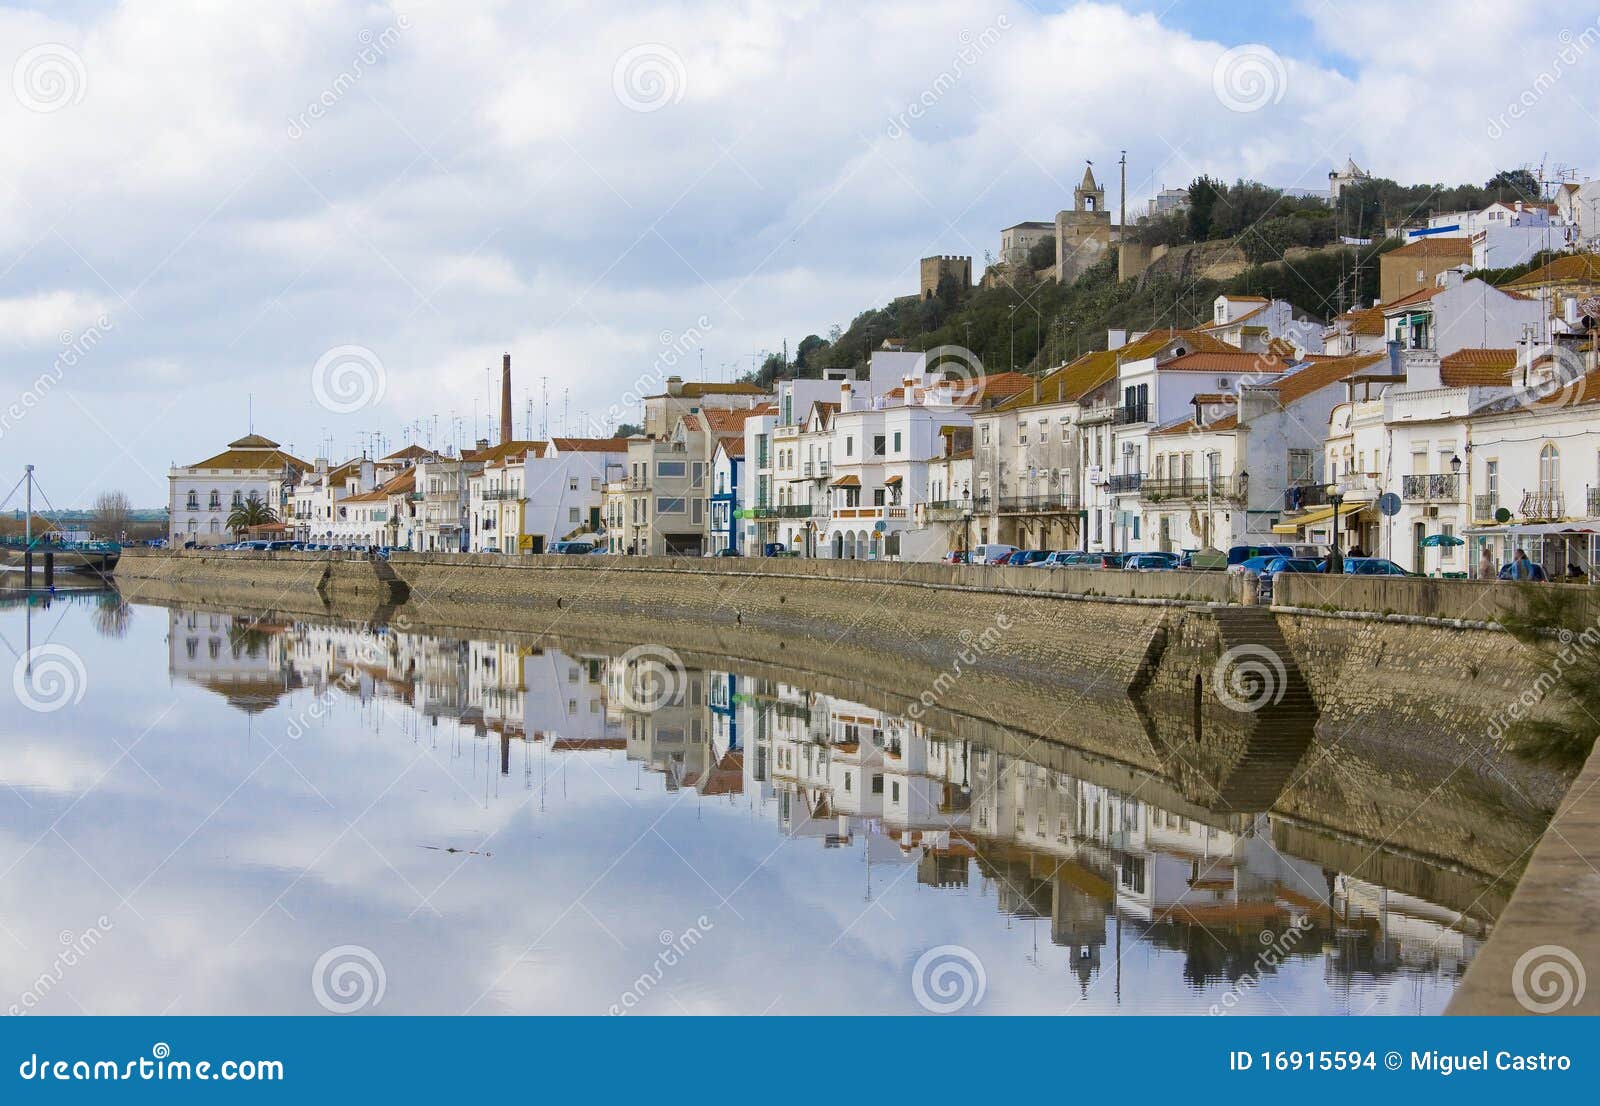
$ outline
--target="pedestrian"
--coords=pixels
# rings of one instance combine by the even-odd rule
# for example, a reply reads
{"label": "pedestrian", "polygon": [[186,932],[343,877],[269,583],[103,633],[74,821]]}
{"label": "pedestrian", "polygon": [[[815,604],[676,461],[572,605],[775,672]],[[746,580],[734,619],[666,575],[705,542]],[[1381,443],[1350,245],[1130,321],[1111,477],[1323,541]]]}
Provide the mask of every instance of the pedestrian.
{"label": "pedestrian", "polygon": [[1518,549],[1514,555],[1509,578],[1519,580],[1534,580],[1534,573],[1532,564],[1528,559],[1524,550]]}
{"label": "pedestrian", "polygon": [[1369,556],[1358,542],[1349,549],[1348,556],[1355,558],[1361,558]]}
{"label": "pedestrian", "polygon": [[1490,546],[1486,543],[1482,546],[1478,569],[1478,578],[1492,580],[1498,576],[1498,567],[1496,563]]}

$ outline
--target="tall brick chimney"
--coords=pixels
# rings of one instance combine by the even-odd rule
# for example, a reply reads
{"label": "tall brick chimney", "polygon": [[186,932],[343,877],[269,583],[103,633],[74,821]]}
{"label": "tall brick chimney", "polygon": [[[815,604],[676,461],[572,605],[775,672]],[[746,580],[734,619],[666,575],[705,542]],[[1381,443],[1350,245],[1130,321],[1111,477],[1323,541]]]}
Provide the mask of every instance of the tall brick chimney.
{"label": "tall brick chimney", "polygon": [[499,438],[501,444],[509,443],[512,439],[511,359],[510,353],[504,353],[503,361],[501,389],[500,432]]}

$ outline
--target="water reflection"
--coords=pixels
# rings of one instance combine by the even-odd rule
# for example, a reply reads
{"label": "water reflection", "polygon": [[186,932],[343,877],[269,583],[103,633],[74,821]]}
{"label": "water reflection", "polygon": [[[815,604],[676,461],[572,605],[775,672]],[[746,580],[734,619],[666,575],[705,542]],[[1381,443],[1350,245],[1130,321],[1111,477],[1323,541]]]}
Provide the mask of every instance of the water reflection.
{"label": "water reflection", "polygon": [[[129,636],[90,666],[97,688],[131,697],[150,684],[149,628],[165,615],[168,676],[191,744],[167,741],[124,789],[97,789],[78,772],[58,797],[101,818],[107,839],[57,850],[53,828],[31,849],[68,866],[78,851],[122,900],[114,919],[135,950],[171,946],[160,930],[176,916],[216,970],[198,974],[177,1010],[305,1011],[304,974],[324,948],[356,942],[380,953],[389,977],[385,1011],[605,1011],[650,973],[656,943],[701,917],[711,935],[635,999],[640,1011],[917,1011],[911,964],[928,947],[956,943],[983,965],[988,988],[978,1012],[1438,1011],[1491,923],[1477,904],[1430,904],[1423,861],[1390,862],[1384,872],[1418,870],[1412,886],[1381,885],[1332,863],[1346,844],[1305,847],[1316,835],[1274,814],[1214,814],[1169,794],[1161,806],[1124,772],[1063,771],[1050,745],[1024,735],[976,741],[800,683],[691,664],[672,669],[614,648],[515,637],[455,638],[392,626],[324,623],[213,610],[154,609],[93,623]],[[158,974],[170,951],[121,963],[110,1009],[161,1009],[143,974]],[[206,750],[241,712],[248,718],[248,758]],[[50,817],[48,800],[6,825],[14,855]],[[86,913],[96,877],[79,870],[59,897]],[[0,960],[0,981],[27,979],[31,960],[13,951]],[[72,751],[96,746],[87,720],[65,719]],[[40,931],[70,928],[68,917],[46,908]],[[20,796],[46,794],[20,774],[7,778]],[[186,876],[229,889],[225,897],[192,889]],[[150,884],[170,896],[161,908],[142,905]],[[448,861],[416,859],[417,848],[452,854]],[[283,767],[267,792],[255,775]],[[88,968],[74,988],[95,993]],[[206,819],[189,831],[189,804]]]}

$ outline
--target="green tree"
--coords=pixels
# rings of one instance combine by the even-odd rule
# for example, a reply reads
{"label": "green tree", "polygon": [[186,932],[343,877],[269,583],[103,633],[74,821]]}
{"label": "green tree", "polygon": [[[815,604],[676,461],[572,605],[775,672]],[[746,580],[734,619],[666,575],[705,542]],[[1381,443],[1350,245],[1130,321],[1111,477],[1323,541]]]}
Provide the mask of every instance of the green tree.
{"label": "green tree", "polygon": [[1542,190],[1538,181],[1530,169],[1526,168],[1499,171],[1485,183],[1485,190],[1496,193],[1497,197],[1510,200],[1521,199],[1530,201],[1542,199]]}
{"label": "green tree", "polygon": [[237,541],[241,532],[251,527],[277,522],[276,513],[253,492],[248,497],[236,504],[232,509],[226,520],[226,528],[232,532]]}
{"label": "green tree", "polygon": [[1218,182],[1203,174],[1189,185],[1188,229],[1191,241],[1204,241],[1210,237],[1215,209],[1219,192]]}
{"label": "green tree", "polygon": [[1030,270],[1042,270],[1055,264],[1056,246],[1056,240],[1054,235],[1047,235],[1035,243],[1029,250],[1027,264]]}

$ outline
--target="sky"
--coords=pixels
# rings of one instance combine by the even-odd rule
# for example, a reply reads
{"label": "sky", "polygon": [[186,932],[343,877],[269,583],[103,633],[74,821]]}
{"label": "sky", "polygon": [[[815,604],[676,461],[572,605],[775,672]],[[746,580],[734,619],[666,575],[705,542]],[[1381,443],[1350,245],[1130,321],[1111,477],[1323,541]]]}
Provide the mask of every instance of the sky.
{"label": "sky", "polygon": [[1345,158],[1398,181],[1484,182],[1497,170],[1531,163],[1595,174],[1589,155],[1600,119],[1600,29],[1591,13],[1506,20],[1503,3],[1354,0],[1286,4],[918,2],[568,3],[128,2],[0,7],[0,495],[30,462],[52,504],[68,508],[117,488],[142,507],[166,503],[168,467],[202,459],[252,428],[308,459],[486,437],[501,353],[513,355],[516,433],[581,434],[639,414],[623,397],[659,391],[666,374],[728,380],[771,351],[915,290],[920,256],[996,253],[1002,226],[1055,216],[1091,160],[1115,203],[1116,159],[1127,149],[1129,207],[1200,174],[1316,189]]}

